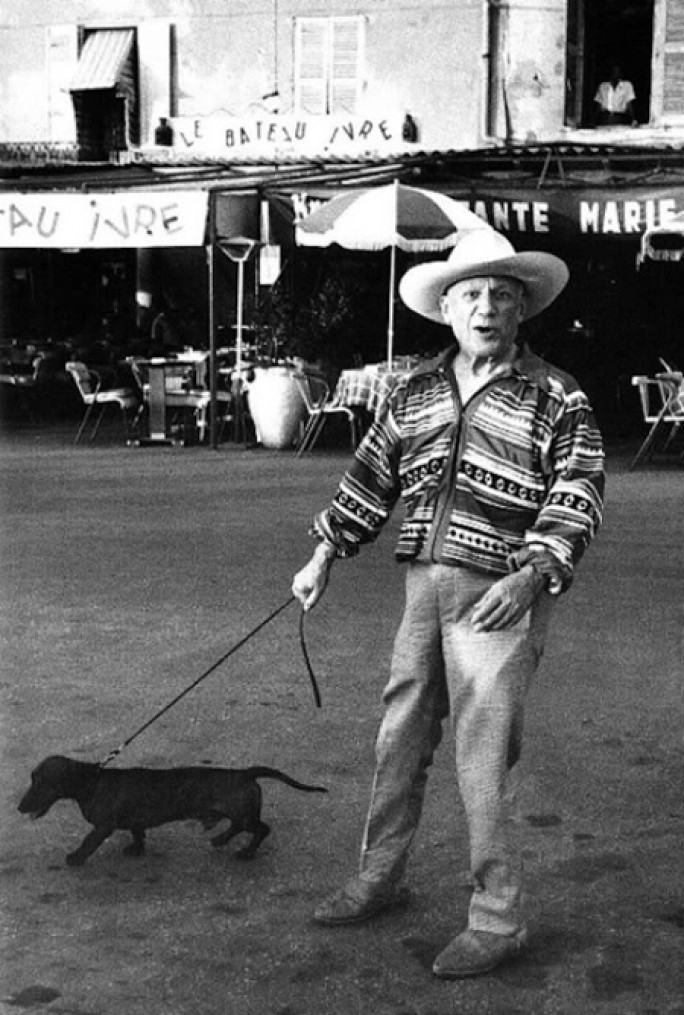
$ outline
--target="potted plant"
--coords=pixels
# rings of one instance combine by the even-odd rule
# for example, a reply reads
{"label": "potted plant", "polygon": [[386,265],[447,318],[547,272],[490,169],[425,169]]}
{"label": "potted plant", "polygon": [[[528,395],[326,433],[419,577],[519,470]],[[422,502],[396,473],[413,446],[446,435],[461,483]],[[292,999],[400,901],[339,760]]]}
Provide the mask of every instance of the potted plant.
{"label": "potted plant", "polygon": [[272,290],[267,301],[253,311],[252,318],[256,333],[257,356],[247,394],[249,408],[259,442],[266,447],[277,448],[291,447],[296,440],[307,413],[295,374],[308,371],[326,374],[336,370],[343,329],[349,325],[353,315],[351,297],[345,284],[337,278],[330,277],[298,308],[294,307],[290,293],[281,286]]}
{"label": "potted plant", "polygon": [[254,330],[256,350],[255,361],[247,376],[247,400],[258,443],[265,447],[279,449],[293,447],[306,416],[306,410],[295,375],[296,366],[286,353],[287,339],[290,333],[291,306],[289,296],[281,287],[274,287],[265,301],[252,309],[250,316]]}

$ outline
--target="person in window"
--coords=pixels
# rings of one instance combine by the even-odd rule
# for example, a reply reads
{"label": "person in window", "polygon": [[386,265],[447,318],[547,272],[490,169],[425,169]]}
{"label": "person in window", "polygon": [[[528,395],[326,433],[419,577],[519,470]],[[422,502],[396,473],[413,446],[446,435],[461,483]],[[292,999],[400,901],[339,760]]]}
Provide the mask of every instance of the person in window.
{"label": "person in window", "polygon": [[632,83],[622,77],[622,70],[619,64],[613,64],[609,79],[601,82],[593,99],[597,107],[597,121],[599,125],[625,125],[636,126],[637,122],[634,105],[636,97]]}
{"label": "person in window", "polygon": [[548,622],[558,596],[569,588],[575,567],[600,526],[604,477],[602,443],[588,400],[572,377],[536,357],[518,335],[518,325],[548,307],[567,284],[568,268],[557,256],[542,252],[517,253],[505,237],[487,228],[463,237],[447,260],[412,267],[402,278],[399,295],[410,310],[452,329],[454,343],[435,360],[416,369],[392,391],[359,448],[330,505],[314,518],[312,534],[319,541],[309,562],[293,577],[292,592],[306,611],[313,607],[325,590],[334,559],[351,557],[379,535],[401,496],[406,510],[394,553],[406,566],[406,606],[396,639],[376,749],[375,777],[357,874],[316,910],[315,920],[327,926],[359,923],[406,899],[403,884],[410,848],[420,820],[429,769],[448,715],[456,758],[456,774],[469,832],[472,893],[467,927],[437,956],[432,969],[439,978],[453,979],[485,973],[522,951],[527,937],[522,905],[521,857],[508,815],[513,789],[509,776],[521,753],[525,696],[542,655]]}

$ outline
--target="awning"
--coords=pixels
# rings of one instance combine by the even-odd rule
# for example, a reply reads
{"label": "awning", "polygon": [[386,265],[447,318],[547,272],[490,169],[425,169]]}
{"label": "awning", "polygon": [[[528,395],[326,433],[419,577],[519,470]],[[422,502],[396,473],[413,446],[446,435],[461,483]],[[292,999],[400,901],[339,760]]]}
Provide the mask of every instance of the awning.
{"label": "awning", "polygon": [[74,76],[69,87],[72,92],[118,88],[132,50],[134,41],[134,29],[108,29],[95,31],[86,38]]}

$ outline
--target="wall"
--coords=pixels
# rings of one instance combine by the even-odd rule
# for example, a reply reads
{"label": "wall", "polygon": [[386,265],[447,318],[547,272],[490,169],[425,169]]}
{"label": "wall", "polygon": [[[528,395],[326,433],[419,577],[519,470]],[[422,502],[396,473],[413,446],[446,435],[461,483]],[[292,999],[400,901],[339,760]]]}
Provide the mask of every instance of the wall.
{"label": "wall", "polygon": [[7,27],[4,17],[0,28],[0,52],[2,56],[0,71],[0,141],[43,141],[48,138],[47,95],[45,49],[45,33],[41,26],[32,24],[20,27]]}

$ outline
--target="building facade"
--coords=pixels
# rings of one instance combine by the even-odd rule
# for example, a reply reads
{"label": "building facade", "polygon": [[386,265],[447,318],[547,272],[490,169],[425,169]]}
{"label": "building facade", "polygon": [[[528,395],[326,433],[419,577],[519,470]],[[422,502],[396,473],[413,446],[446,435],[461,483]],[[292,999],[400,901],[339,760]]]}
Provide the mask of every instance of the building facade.
{"label": "building facade", "polygon": [[399,150],[416,143],[425,150],[472,149],[509,143],[550,142],[594,126],[596,88],[615,61],[635,85],[637,116],[646,144],[658,130],[668,136],[684,123],[684,7],[679,0],[396,0],[188,0],[123,0],[115,5],[99,0],[5,0],[0,11],[0,143],[52,147],[90,159],[116,159],[127,153],[169,148],[181,156],[223,158]]}
{"label": "building facade", "polygon": [[[291,223],[334,192],[335,181],[353,185],[393,177],[439,189],[466,203],[519,246],[551,248],[572,263],[574,287],[559,305],[551,358],[562,358],[561,333],[571,353],[561,365],[613,392],[635,371],[649,368],[658,349],[652,334],[655,311],[668,310],[659,334],[670,336],[660,350],[676,354],[682,305],[671,297],[684,286],[641,290],[634,276],[639,240],[646,227],[663,224],[684,207],[684,0],[116,0],[2,0],[0,21],[0,342],[67,338],[84,348],[101,338],[120,347],[163,312],[185,317],[180,330],[194,342],[206,341],[210,326],[203,236],[188,244],[181,234],[155,251],[153,232],[178,230],[177,208],[192,209],[192,195],[178,196],[179,188],[204,189],[207,196],[247,179],[257,200],[249,231],[262,249],[249,265],[249,284],[258,303],[260,283],[289,259],[272,227],[284,207]],[[616,63],[635,88],[634,115],[629,124],[604,126],[597,121],[596,90]],[[230,337],[235,311],[236,267],[228,258],[219,258],[216,273],[218,325]],[[213,206],[215,232],[242,234],[231,200]],[[103,191],[126,194],[150,189],[155,190],[104,215]],[[87,235],[56,242],[57,217],[64,227],[78,222]],[[586,363],[576,363],[579,333],[588,336]],[[377,293],[387,288],[379,259]],[[109,229],[110,249],[95,234]],[[595,369],[597,349],[603,359],[602,372]]]}

